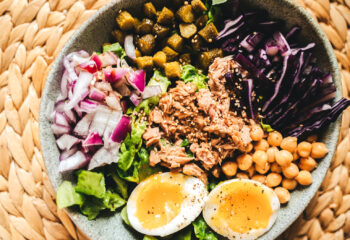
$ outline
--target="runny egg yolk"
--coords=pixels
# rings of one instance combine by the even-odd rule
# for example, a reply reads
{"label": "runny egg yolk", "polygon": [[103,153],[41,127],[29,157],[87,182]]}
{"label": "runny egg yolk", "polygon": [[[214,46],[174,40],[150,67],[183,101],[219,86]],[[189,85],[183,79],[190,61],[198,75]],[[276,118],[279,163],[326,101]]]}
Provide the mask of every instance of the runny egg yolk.
{"label": "runny egg yolk", "polygon": [[178,215],[181,209],[181,205],[185,197],[182,191],[184,183],[184,175],[177,175],[173,174],[168,178],[162,178],[157,175],[155,175],[147,179],[145,184],[140,192],[139,192],[136,205],[137,207],[136,216],[139,220],[143,228],[150,230],[166,225]]}
{"label": "runny egg yolk", "polygon": [[240,181],[236,181],[222,187],[221,191],[217,194],[213,203],[217,204],[218,208],[211,220],[213,225],[220,226],[226,223],[232,231],[239,233],[245,233],[253,229],[258,229],[265,228],[268,226],[270,218],[273,213],[271,205],[271,196],[262,188],[256,184]]}

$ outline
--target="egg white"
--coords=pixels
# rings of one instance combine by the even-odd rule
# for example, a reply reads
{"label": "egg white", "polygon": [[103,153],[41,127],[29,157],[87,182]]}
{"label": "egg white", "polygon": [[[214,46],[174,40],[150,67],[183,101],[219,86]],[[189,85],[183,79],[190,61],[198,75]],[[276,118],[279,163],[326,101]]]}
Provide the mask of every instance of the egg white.
{"label": "egg white", "polygon": [[[208,198],[203,210],[203,215],[204,219],[207,223],[214,231],[223,236],[229,239],[242,240],[253,240],[264,234],[266,232],[272,227],[277,218],[280,207],[279,199],[272,189],[271,189],[257,181],[246,179],[234,179],[228,180],[223,182],[217,186],[209,193]],[[212,202],[211,199],[215,199],[222,189],[222,187],[233,182],[237,182],[238,181],[248,182],[252,184],[256,184],[263,189],[271,196],[270,200],[271,206],[273,212],[269,220],[268,226],[265,228],[257,229],[253,229],[245,233],[234,232],[229,226],[224,224],[220,226],[217,226],[212,223],[211,218],[215,215],[219,205]]]}
{"label": "egg white", "polygon": [[[132,227],[139,232],[147,235],[164,237],[174,233],[186,227],[197,218],[200,214],[203,208],[208,195],[207,189],[205,185],[202,181],[197,178],[190,176],[185,176],[185,181],[183,187],[183,193],[185,198],[181,205],[181,209],[178,215],[172,220],[167,224],[157,228],[151,229],[146,229],[142,226],[140,220],[136,217],[137,207],[137,201],[140,190],[150,181],[146,179],[142,182],[134,189],[129,198],[127,204],[127,213],[129,221]],[[167,172],[158,174],[157,180],[161,180],[163,178],[169,178],[172,173]]]}

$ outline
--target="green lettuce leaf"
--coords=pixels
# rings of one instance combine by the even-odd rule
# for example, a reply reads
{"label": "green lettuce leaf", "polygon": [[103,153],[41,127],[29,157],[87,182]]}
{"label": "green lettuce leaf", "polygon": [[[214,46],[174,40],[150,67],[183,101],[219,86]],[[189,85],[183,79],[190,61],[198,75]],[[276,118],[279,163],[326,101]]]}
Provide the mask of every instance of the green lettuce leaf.
{"label": "green lettuce leaf", "polygon": [[162,91],[162,93],[166,93],[168,87],[171,83],[167,77],[163,75],[160,71],[156,70],[155,69],[154,73],[149,82],[148,85],[149,86],[159,85],[161,87]]}
{"label": "green lettuce leaf", "polygon": [[126,54],[122,46],[117,42],[118,43],[104,45],[103,48],[103,53],[110,51],[115,53],[116,54],[122,59],[126,57]]}
{"label": "green lettuce leaf", "polygon": [[162,170],[158,167],[151,167],[149,164],[149,156],[148,152],[145,148],[141,148],[139,152],[138,151],[138,156],[140,161],[138,163],[137,169],[138,167],[139,181],[140,182],[153,174],[161,171]]}
{"label": "green lettuce leaf", "polygon": [[117,189],[116,187],[117,192],[121,194],[124,199],[127,199],[128,195],[128,186],[127,182],[120,178],[117,174],[113,173],[111,176],[115,183],[116,183]]}
{"label": "green lettuce leaf", "polygon": [[226,0],[212,0],[212,5],[217,5],[222,4],[228,1]]}
{"label": "green lettuce leaf", "polygon": [[126,201],[116,193],[110,192],[112,191],[107,190],[105,195],[103,199],[104,206],[110,210],[110,211],[114,211],[122,206],[126,204]]}
{"label": "green lettuce leaf", "polygon": [[82,206],[84,202],[84,196],[76,191],[71,182],[67,181],[63,181],[59,187],[57,191],[56,203],[57,203],[59,209],[60,209],[76,205]]}
{"label": "green lettuce leaf", "polygon": [[205,221],[204,220],[202,216],[201,216],[198,218],[192,223],[194,228],[195,236],[200,240],[216,240],[218,239],[215,235],[209,228],[209,227]]}
{"label": "green lettuce leaf", "polygon": [[132,145],[128,147],[127,148],[125,143],[122,143],[119,154],[118,166],[121,170],[126,171],[131,167],[136,153],[135,145]]}
{"label": "green lettuce leaf", "polygon": [[150,115],[149,114],[151,110],[151,106],[154,106],[158,104],[159,102],[159,98],[158,96],[154,96],[152,97],[144,100],[133,110],[139,113],[142,109],[146,115]]}
{"label": "green lettuce leaf", "polygon": [[200,74],[198,70],[194,66],[190,65],[185,65],[182,67],[181,78],[185,83],[191,82],[194,83],[197,87],[197,89],[206,88],[207,88],[206,83],[207,79],[208,79],[204,74]]}
{"label": "green lettuce leaf", "polygon": [[127,225],[131,226],[131,225],[128,218],[127,211],[127,207],[125,206],[122,210],[120,214],[120,215],[122,219]]}
{"label": "green lettuce leaf", "polygon": [[187,138],[183,140],[181,144],[181,147],[185,147],[189,145],[189,142]]}
{"label": "green lettuce leaf", "polygon": [[82,207],[81,208],[81,212],[88,217],[89,220],[91,220],[95,219],[102,210],[106,209],[106,207],[101,199],[100,199],[93,197],[87,197],[87,198]]}
{"label": "green lettuce leaf", "polygon": [[105,183],[104,175],[102,173],[98,173],[85,170],[81,170],[77,172],[78,180],[77,184],[75,188],[76,191],[84,194],[94,196],[98,198],[103,198],[105,194],[106,190]]}

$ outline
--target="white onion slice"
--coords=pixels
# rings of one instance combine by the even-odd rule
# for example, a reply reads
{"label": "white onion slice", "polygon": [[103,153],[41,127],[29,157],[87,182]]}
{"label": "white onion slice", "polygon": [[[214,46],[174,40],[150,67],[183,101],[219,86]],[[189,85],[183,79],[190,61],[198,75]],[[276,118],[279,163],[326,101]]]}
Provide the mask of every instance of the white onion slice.
{"label": "white onion slice", "polygon": [[133,41],[133,35],[131,34],[125,37],[124,43],[124,47],[126,55],[133,60],[136,60],[136,51]]}
{"label": "white onion slice", "polygon": [[87,155],[80,151],[77,151],[76,153],[64,160],[60,161],[59,166],[59,170],[61,173],[68,172],[74,170],[79,169],[83,167],[88,164],[89,160],[89,159],[87,156]]}
{"label": "white onion slice", "polygon": [[81,142],[81,140],[73,136],[68,134],[65,134],[56,140],[56,143],[61,150],[68,150],[72,148],[72,147],[80,142]]}
{"label": "white onion slice", "polygon": [[160,95],[162,93],[162,89],[161,88],[159,85],[155,85],[153,86],[149,86],[145,87],[145,88],[142,94],[142,98],[145,99],[155,96]]}

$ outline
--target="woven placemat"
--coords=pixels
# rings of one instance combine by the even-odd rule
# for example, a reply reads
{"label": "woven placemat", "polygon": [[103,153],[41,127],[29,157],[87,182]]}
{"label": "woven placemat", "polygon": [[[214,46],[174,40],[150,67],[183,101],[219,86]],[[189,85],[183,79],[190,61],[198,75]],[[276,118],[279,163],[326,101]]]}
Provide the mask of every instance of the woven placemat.
{"label": "woven placemat", "polygon": [[[111,0],[85,0],[81,1],[71,0],[1,0],[0,5],[0,239],[35,239],[85,239],[82,233],[74,226],[64,210],[58,210],[55,201],[55,193],[48,178],[40,149],[39,139],[38,118],[41,93],[50,67],[60,50],[76,29],[96,11]],[[350,181],[349,177],[350,161],[350,109],[344,112],[340,141],[334,159],[320,190],[306,210],[295,223],[281,238],[286,239],[344,239],[350,236]],[[327,0],[297,0],[318,21],[333,45],[341,70],[345,96],[349,97],[350,91],[350,32],[348,28],[350,24],[350,0],[331,1]]]}

